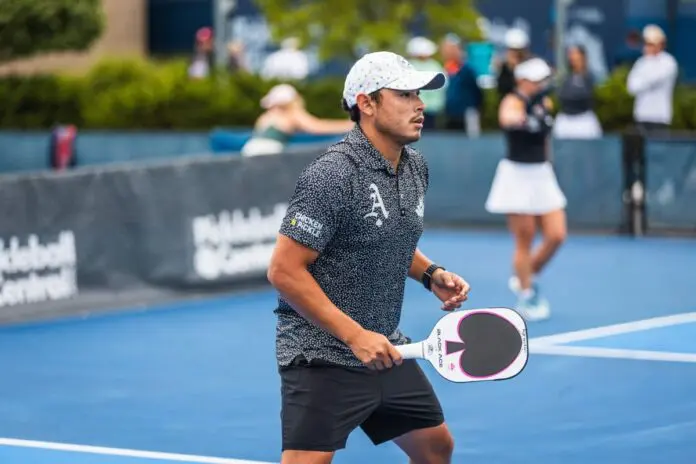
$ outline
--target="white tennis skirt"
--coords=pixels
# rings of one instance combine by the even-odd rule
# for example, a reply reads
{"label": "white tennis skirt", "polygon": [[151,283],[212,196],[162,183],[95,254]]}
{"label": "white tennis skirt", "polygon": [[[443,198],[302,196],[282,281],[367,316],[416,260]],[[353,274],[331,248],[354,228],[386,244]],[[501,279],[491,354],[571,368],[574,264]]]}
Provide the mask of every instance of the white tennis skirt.
{"label": "white tennis skirt", "polygon": [[563,113],[559,113],[554,121],[553,134],[554,138],[561,139],[594,139],[603,137],[603,131],[600,123],[595,113],[591,111],[588,111],[583,113],[575,115],[570,115]]}
{"label": "white tennis skirt", "polygon": [[550,162],[538,163],[521,163],[503,159],[498,164],[485,207],[488,212],[496,214],[517,214],[542,215],[557,210],[565,208],[567,201],[559,185]]}

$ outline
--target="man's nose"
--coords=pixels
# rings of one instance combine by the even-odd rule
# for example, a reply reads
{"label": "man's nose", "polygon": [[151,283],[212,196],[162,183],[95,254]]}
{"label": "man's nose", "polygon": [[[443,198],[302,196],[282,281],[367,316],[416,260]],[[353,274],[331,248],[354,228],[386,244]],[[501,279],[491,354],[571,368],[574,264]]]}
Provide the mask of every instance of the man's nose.
{"label": "man's nose", "polygon": [[416,95],[416,110],[420,112],[423,112],[425,108],[426,105],[425,104],[421,98],[420,95]]}

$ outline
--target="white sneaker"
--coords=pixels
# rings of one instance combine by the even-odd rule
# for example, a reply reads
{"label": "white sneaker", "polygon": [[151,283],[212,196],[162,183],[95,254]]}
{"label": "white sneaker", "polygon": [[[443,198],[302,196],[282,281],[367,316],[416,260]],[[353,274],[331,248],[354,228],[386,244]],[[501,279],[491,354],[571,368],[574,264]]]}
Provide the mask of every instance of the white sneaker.
{"label": "white sneaker", "polygon": [[550,305],[546,299],[539,297],[534,297],[529,300],[520,299],[518,303],[517,308],[523,318],[529,322],[545,320],[550,318]]}
{"label": "white sneaker", "polygon": [[521,291],[521,287],[519,279],[517,276],[514,275],[509,278],[508,284],[509,288],[513,293],[517,295]]}
{"label": "white sneaker", "polygon": [[547,299],[543,298],[540,293],[539,288],[537,284],[532,284],[533,294],[526,297],[521,295],[521,290],[519,286],[519,280],[515,277],[510,279],[509,286],[510,284],[511,289],[517,288],[516,294],[518,295],[517,309],[524,318],[528,321],[538,321],[548,319],[550,316],[550,305]]}

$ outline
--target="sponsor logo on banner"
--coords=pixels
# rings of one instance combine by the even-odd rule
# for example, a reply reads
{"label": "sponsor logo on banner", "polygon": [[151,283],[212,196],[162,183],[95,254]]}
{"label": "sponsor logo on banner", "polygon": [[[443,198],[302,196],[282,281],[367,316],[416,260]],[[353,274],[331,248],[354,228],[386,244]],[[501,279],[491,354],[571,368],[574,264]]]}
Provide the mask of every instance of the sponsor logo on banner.
{"label": "sponsor logo on banner", "polygon": [[264,215],[259,208],[251,208],[248,212],[238,209],[231,211],[223,211],[216,215],[208,215],[194,218],[192,224],[195,252],[193,262],[194,270],[198,276],[206,280],[212,280],[244,274],[266,271],[270,262],[277,234],[287,210],[288,204],[276,204],[269,214]]}
{"label": "sponsor logo on banner", "polygon": [[22,240],[15,235],[8,239],[0,238],[0,307],[67,299],[77,295],[78,291],[76,269],[77,264],[75,238],[72,231],[62,231],[54,241],[42,240],[34,233]]}

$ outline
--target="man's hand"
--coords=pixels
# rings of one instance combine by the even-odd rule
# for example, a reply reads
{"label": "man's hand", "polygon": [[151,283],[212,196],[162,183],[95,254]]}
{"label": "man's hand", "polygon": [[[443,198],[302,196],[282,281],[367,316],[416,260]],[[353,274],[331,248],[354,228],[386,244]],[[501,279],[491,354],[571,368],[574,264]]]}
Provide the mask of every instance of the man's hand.
{"label": "man's hand", "polygon": [[402,363],[402,358],[399,352],[386,337],[378,333],[366,330],[362,330],[353,339],[348,341],[348,345],[357,358],[372,370],[382,370],[386,368],[391,368],[394,364],[399,365]]}
{"label": "man's hand", "polygon": [[462,303],[467,300],[470,289],[470,285],[465,280],[453,273],[441,269],[437,269],[431,279],[431,290],[443,303],[442,310],[451,311],[455,309],[460,308]]}

